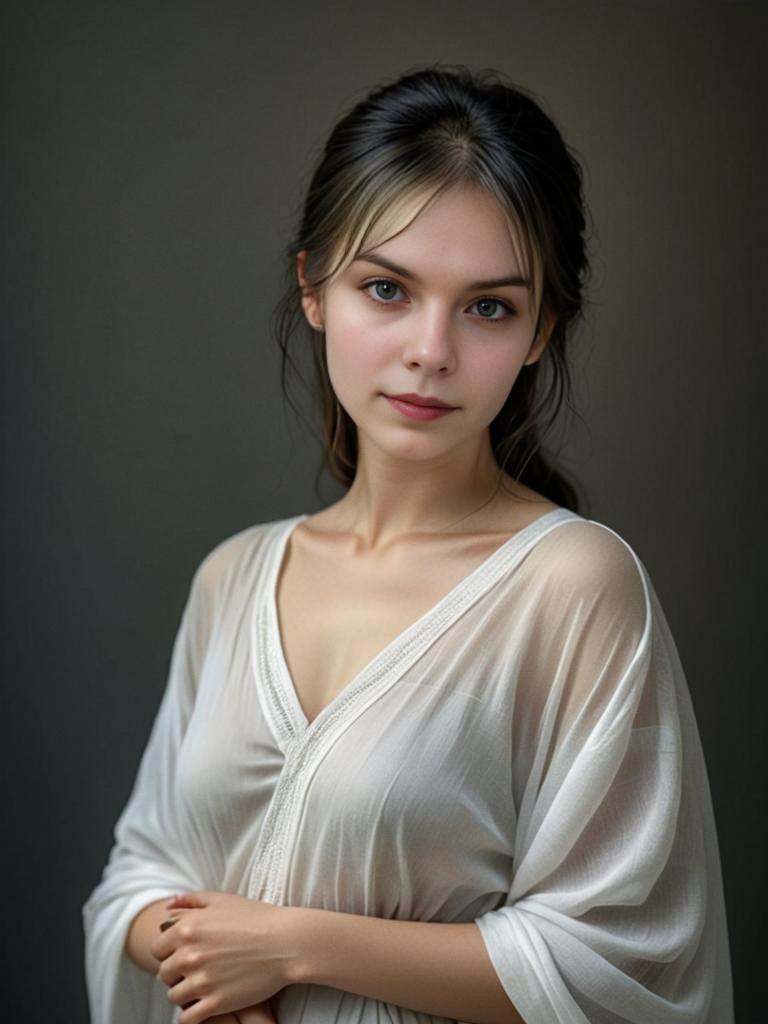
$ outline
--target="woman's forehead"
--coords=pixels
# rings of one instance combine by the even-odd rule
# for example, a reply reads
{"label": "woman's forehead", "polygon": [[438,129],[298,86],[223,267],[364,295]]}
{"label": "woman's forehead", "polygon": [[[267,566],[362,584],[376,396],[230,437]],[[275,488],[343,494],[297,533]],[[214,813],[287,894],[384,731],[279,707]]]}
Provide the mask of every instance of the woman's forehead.
{"label": "woman's forehead", "polygon": [[459,228],[462,232],[462,239],[476,238],[485,244],[490,240],[502,245],[507,242],[511,224],[504,204],[487,190],[477,185],[455,185],[449,188],[440,189],[424,197],[405,196],[392,202],[376,219],[367,232],[366,247],[392,242],[399,238],[414,239],[436,233],[445,236],[449,242]]}
{"label": "woman's forehead", "polygon": [[529,236],[512,211],[482,186],[454,186],[449,190],[397,197],[370,218],[364,229],[339,240],[333,277],[340,275],[354,262],[374,252],[406,268],[410,262],[415,277],[451,257],[458,266],[466,263],[472,278],[520,275],[530,280],[536,275],[536,252]]}

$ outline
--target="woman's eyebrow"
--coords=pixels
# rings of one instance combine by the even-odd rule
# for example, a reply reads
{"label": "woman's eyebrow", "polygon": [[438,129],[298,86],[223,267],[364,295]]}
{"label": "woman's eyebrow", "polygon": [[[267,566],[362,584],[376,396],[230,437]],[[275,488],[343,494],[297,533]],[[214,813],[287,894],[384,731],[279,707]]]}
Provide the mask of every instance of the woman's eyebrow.
{"label": "woman's eyebrow", "polygon": [[[367,261],[378,265],[413,281],[418,284],[423,283],[412,272],[384,256],[370,252],[358,255],[353,262]],[[472,283],[467,286],[469,290],[514,286],[529,287],[530,282],[524,276],[517,274],[512,274],[507,276]]]}

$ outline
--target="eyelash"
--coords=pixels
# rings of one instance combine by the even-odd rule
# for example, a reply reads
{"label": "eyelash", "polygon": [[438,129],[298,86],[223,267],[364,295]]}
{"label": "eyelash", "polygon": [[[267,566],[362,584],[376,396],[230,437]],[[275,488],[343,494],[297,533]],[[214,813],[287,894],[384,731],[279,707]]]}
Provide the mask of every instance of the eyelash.
{"label": "eyelash", "polygon": [[[492,302],[502,307],[506,311],[507,315],[499,318],[477,317],[480,320],[490,323],[501,323],[505,321],[516,314],[515,308],[505,301],[492,296],[482,296],[472,302],[472,305],[483,301]],[[374,303],[381,306],[394,304],[394,300],[388,301],[373,297],[369,290],[372,286],[382,283],[390,284],[401,290],[405,290],[396,282],[387,278],[378,278],[367,282],[360,286],[360,290]]]}

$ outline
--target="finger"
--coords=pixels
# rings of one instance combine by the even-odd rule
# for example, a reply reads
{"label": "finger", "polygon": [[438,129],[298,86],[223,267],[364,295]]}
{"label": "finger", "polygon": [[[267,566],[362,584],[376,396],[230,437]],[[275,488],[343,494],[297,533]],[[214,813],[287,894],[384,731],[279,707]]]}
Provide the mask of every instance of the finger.
{"label": "finger", "polygon": [[[150,951],[157,960],[164,960],[170,956],[183,941],[185,936],[180,934],[181,923],[188,914],[196,914],[198,910],[188,909],[177,911],[158,926],[158,931],[150,946]],[[164,929],[162,925],[168,922],[173,922],[174,927],[169,924]]]}
{"label": "finger", "polygon": [[152,941],[149,948],[152,955],[159,961],[164,961],[174,953],[179,942],[178,928],[172,927],[163,931],[159,929],[157,935]]}
{"label": "finger", "polygon": [[196,907],[180,907],[168,912],[168,916],[160,925],[160,930],[164,931],[174,923],[182,919],[185,915],[190,913],[194,910],[202,908]]}
{"label": "finger", "polygon": [[199,990],[199,982],[196,984],[193,978],[187,978],[183,976],[179,976],[168,988],[167,995],[168,1000],[178,1006],[184,1008],[190,1006],[195,1005],[201,997]]}
{"label": "finger", "polygon": [[184,1009],[178,1019],[177,1024],[203,1024],[210,1018],[216,1018],[217,1014],[216,1009],[209,997],[207,997],[198,1001]]}
{"label": "finger", "polygon": [[205,892],[192,892],[190,893],[184,893],[176,895],[166,902],[165,907],[170,909],[183,906],[198,907],[203,907],[208,906],[209,901]]}
{"label": "finger", "polygon": [[237,1015],[241,1024],[276,1024],[276,1019],[270,1007],[269,1001],[266,1001],[238,1010]]}
{"label": "finger", "polygon": [[184,980],[184,976],[178,966],[176,956],[172,955],[161,961],[157,973],[157,977],[170,988],[177,985]]}

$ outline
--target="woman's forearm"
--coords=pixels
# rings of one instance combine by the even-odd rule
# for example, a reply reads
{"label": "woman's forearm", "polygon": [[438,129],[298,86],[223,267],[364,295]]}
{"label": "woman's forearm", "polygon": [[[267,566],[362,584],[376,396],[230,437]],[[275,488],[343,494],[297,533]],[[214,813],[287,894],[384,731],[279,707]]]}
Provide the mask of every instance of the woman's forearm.
{"label": "woman's forearm", "polygon": [[128,931],[125,946],[125,951],[128,957],[139,967],[153,974],[158,974],[159,962],[150,951],[151,944],[157,937],[160,931],[160,923],[172,915],[165,907],[168,898],[162,898],[147,905],[135,916]]}
{"label": "woman's forearm", "polygon": [[501,984],[489,958],[480,930],[475,923],[440,923],[403,921],[308,908],[296,908],[298,954],[293,981],[325,985],[424,1013],[477,1024],[524,1024]]}

